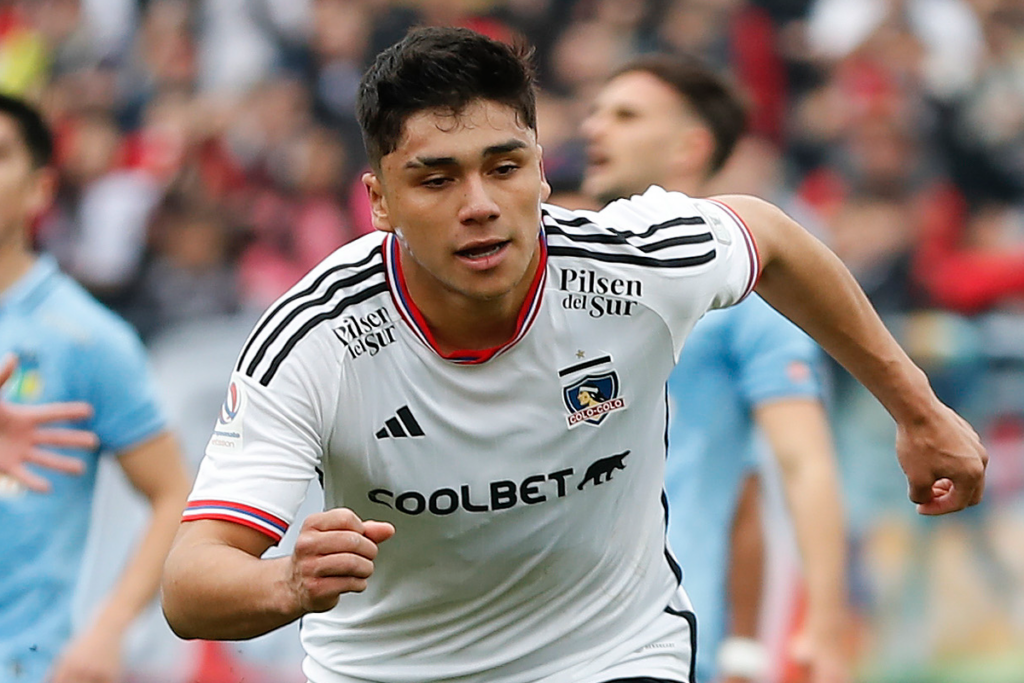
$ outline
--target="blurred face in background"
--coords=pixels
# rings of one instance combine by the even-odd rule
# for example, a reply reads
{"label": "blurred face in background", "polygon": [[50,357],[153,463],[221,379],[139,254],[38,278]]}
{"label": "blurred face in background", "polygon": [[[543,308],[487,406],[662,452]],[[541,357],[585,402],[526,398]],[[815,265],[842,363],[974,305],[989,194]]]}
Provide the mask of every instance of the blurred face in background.
{"label": "blurred face in background", "polygon": [[671,185],[683,178],[701,170],[707,158],[699,147],[700,139],[709,137],[707,131],[685,105],[682,99],[673,88],[648,72],[634,71],[615,76],[598,94],[592,111],[583,124],[582,131],[587,142],[588,160],[582,188],[585,193],[605,202],[643,192],[652,184]]}
{"label": "blurred face in background", "polygon": [[27,248],[27,229],[32,219],[44,210],[49,202],[53,183],[51,170],[34,167],[29,150],[23,139],[16,121],[5,114],[0,114],[0,253],[13,249]]}

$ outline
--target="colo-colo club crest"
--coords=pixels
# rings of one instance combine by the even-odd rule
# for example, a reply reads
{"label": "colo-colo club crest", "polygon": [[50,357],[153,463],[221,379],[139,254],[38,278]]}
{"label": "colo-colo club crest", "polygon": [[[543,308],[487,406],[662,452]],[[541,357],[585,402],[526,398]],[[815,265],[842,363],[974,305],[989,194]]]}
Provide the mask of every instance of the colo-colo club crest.
{"label": "colo-colo club crest", "polygon": [[626,407],[625,399],[619,396],[619,381],[617,375],[613,370],[598,375],[588,375],[563,390],[563,399],[569,411],[567,418],[568,428],[573,428],[584,422],[593,425],[598,425],[612,412]]}

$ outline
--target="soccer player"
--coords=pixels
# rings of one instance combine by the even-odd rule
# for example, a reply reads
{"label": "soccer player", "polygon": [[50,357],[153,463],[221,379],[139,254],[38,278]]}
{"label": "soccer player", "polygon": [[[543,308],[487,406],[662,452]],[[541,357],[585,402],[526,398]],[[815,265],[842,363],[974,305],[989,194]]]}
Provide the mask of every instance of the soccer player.
{"label": "soccer player", "polygon": [[[845,608],[844,527],[829,429],[814,372],[817,356],[814,342],[755,295],[736,306],[707,314],[691,333],[668,384],[672,409],[666,477],[670,546],[682,563],[685,588],[698,613],[697,680],[737,682],[762,679],[769,662],[765,649],[757,640],[764,564],[758,489],[756,424],[779,463],[809,587],[805,646],[812,682],[845,681],[847,669],[842,651]],[[696,61],[661,55],[641,57],[620,69],[598,94],[592,112],[582,127],[589,146],[584,191],[605,203],[645,191],[651,185],[702,196],[706,182],[722,168],[745,129],[745,108],[726,80]]]}
{"label": "soccer player", "polygon": [[[90,449],[97,445],[96,435],[87,431],[46,425],[55,423],[87,419],[91,414],[91,407],[85,403],[64,403],[35,406],[17,406],[0,400],[0,476],[6,475],[28,489],[42,494],[50,490],[49,481],[28,468],[27,464],[46,468],[66,474],[81,474],[85,464],[77,458],[45,450],[43,446]],[[4,387],[14,374],[17,366],[16,358],[12,355],[0,361],[0,397]]]}
{"label": "soccer player", "polygon": [[[30,683],[113,682],[118,680],[122,642],[127,627],[155,594],[164,557],[172,539],[189,486],[181,455],[157,408],[141,345],[128,326],[58,271],[52,259],[34,256],[29,246],[29,223],[50,201],[54,184],[51,134],[37,111],[19,100],[0,95],[0,354],[13,352],[18,360],[18,378],[9,388],[7,400],[14,404],[38,405],[56,402],[86,402],[95,412],[82,426],[96,434],[100,444],[72,444],[63,454],[80,462],[80,477],[53,470],[42,474],[51,493],[41,496],[8,474],[0,475],[0,525],[4,530],[4,548],[0,555],[0,682]],[[151,503],[152,515],[147,531],[114,588],[86,626],[72,636],[71,605],[86,538],[99,454],[113,452],[129,480]],[[4,406],[9,425],[13,407]],[[12,413],[26,415],[20,405]]]}
{"label": "soccer player", "polygon": [[[357,109],[372,169],[365,176],[377,232],[341,247],[266,312],[241,350],[177,538],[164,568],[163,608],[173,629],[184,638],[247,639],[301,618],[305,676],[313,683],[436,681],[690,682],[696,634],[693,615],[665,541],[664,468],[667,409],[664,387],[686,334],[704,311],[737,303],[754,288],[800,323],[875,392],[900,426],[899,455],[922,513],[948,513],[981,500],[986,456],[973,429],[935,398],[923,374],[896,345],[840,261],[775,207],[753,198],[733,196],[710,202],[656,189],[593,214],[541,204],[550,192],[542,171],[532,75],[522,52],[465,29],[419,29],[379,55],[361,82]],[[326,510],[306,518],[290,557],[259,559],[290,524],[309,480],[322,481]],[[583,406],[579,388],[594,387],[603,401]]]}

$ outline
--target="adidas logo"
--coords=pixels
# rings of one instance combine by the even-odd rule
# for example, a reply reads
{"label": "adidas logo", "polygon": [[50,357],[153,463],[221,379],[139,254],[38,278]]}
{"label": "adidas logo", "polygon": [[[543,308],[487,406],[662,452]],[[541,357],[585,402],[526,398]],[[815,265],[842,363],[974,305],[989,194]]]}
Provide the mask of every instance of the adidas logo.
{"label": "adidas logo", "polygon": [[423,437],[424,433],[422,429],[407,406],[404,406],[397,410],[396,415],[386,420],[384,427],[375,433],[376,439],[416,437]]}

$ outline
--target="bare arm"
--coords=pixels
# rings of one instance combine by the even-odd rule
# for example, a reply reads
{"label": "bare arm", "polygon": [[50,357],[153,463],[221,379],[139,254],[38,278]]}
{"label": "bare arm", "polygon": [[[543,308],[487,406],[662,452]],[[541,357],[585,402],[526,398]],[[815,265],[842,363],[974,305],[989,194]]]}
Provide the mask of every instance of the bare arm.
{"label": "bare arm", "polygon": [[[750,473],[744,479],[731,529],[727,576],[729,621],[728,639],[755,643],[758,638],[765,570],[764,538],[760,508],[760,493],[757,473]],[[723,683],[745,683],[749,678],[729,670],[730,662],[719,660]]]}
{"label": "bare arm", "polygon": [[808,606],[801,657],[810,670],[812,683],[834,683],[848,680],[848,666],[842,650],[845,639],[846,614],[845,533],[840,494],[830,431],[824,408],[818,400],[790,398],[759,404],[755,410],[755,419],[765,435],[780,466],[787,502],[796,533],[807,588]]}
{"label": "bare arm", "polygon": [[180,637],[224,640],[253,638],[283,626],[308,613],[327,611],[336,605],[341,594],[365,590],[380,544],[394,534],[394,527],[386,523],[360,520],[351,510],[339,508],[312,515],[305,521],[291,556],[267,560],[259,558],[271,545],[270,539],[258,531],[235,523],[212,520],[189,521],[182,524],[166,563],[162,585],[164,612],[171,627]]}
{"label": "bare arm", "polygon": [[976,433],[964,420],[937,399],[924,373],[913,363],[884,326],[854,278],[834,254],[779,209],[754,197],[731,195],[718,198],[741,216],[755,238],[761,258],[761,275],[757,290],[768,302],[812,336],[829,353],[875,395],[897,423],[897,456],[908,479],[910,496],[922,514],[944,514],[981,502],[987,456]]}
{"label": "bare arm", "polygon": [[131,484],[146,497],[152,509],[149,523],[113,590],[106,598],[89,626],[76,637],[61,656],[53,677],[54,683],[72,682],[82,680],[112,682],[118,680],[123,638],[130,625],[156,594],[161,568],[183,508],[189,485],[182,457],[175,439],[169,433],[164,433],[119,455],[119,463]]}
{"label": "bare arm", "polygon": [[744,480],[731,530],[728,578],[728,587],[730,599],[730,636],[757,639],[761,607],[764,577],[764,541],[760,509],[760,499],[757,474],[750,474]]}
{"label": "bare arm", "polygon": [[[97,446],[97,437],[90,432],[81,430],[44,427],[47,423],[88,418],[93,412],[88,404],[77,402],[27,406],[8,404],[0,399],[0,475],[10,476],[29,489],[38,492],[49,492],[50,485],[46,479],[31,471],[26,465],[48,468],[66,474],[80,474],[85,466],[82,460],[45,450],[42,446],[92,449]],[[0,390],[13,375],[16,365],[16,358],[11,355],[0,361]]]}

